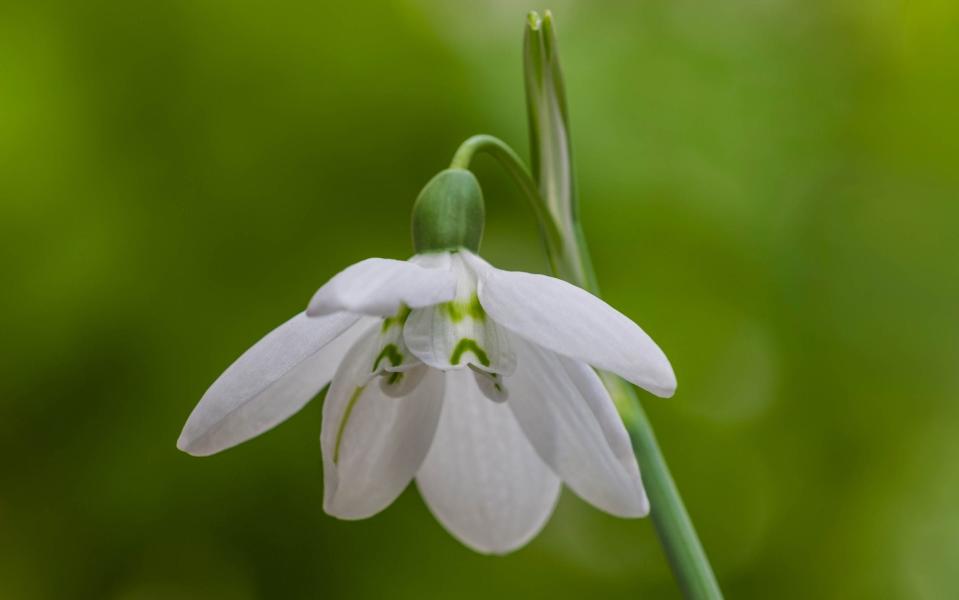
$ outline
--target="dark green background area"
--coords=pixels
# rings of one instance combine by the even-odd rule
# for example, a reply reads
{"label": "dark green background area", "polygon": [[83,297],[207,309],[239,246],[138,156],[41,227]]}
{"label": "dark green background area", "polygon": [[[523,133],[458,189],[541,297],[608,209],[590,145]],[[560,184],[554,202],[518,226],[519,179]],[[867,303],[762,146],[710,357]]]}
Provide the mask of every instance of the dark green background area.
{"label": "dark green background area", "polygon": [[[444,533],[411,489],[380,516],[351,524],[323,515],[318,402],[268,434],[211,459],[190,458],[173,447],[181,426],[204,390],[233,359],[267,331],[304,307],[314,290],[340,268],[369,256],[409,256],[409,210],[422,185],[447,164],[459,141],[476,132],[496,134],[526,153],[520,36],[528,6],[514,2],[228,2],[224,0],[13,2],[0,3],[0,430],[0,597],[12,600],[58,598],[677,598],[650,521],[608,518],[565,491],[552,522],[528,547],[504,559],[476,556]],[[657,339],[675,365],[680,390],[672,400],[642,397],[728,598],[959,598],[959,234],[959,5],[951,1],[655,1],[554,3],[566,75],[584,224],[605,296]],[[543,271],[546,265],[530,210],[491,160],[475,163],[487,200],[486,258],[504,268]]]}

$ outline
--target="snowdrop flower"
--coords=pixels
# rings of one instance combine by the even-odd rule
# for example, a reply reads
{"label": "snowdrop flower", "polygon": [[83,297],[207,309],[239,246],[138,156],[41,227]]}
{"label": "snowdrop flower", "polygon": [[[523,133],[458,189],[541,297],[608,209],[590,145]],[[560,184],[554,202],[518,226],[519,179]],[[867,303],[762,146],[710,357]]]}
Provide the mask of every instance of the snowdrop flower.
{"label": "snowdrop flower", "polygon": [[306,310],[280,326],[242,355],[208,390],[186,423],[177,447],[193,455],[210,455],[260,434],[294,414],[331,381],[323,409],[321,441],[324,469],[324,510],[341,519],[365,519],[388,507],[414,478],[425,503],[439,521],[466,546],[483,553],[507,553],[525,544],[545,525],[558,498],[561,481],[587,502],[615,516],[642,517],[650,510],[628,434],[594,368],[611,371],[657,395],[671,396],[677,383],[664,353],[635,323],[590,293],[553,277],[496,269],[477,255],[483,220],[482,196],[475,178],[466,170],[446,170],[433,179],[422,192],[414,210],[414,243],[418,253],[408,261],[371,258],[344,269],[316,292]]}

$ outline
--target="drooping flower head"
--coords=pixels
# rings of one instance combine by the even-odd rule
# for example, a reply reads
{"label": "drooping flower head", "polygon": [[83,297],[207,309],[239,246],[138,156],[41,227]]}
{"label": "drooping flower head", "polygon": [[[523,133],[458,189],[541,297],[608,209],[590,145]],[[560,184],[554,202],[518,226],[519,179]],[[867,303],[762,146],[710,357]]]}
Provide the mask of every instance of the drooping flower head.
{"label": "drooping flower head", "polygon": [[321,441],[324,469],[324,510],[344,520],[366,518],[386,508],[414,480],[432,513],[459,541],[480,552],[505,553],[524,545],[545,525],[557,500],[561,481],[592,505],[620,517],[643,517],[650,509],[627,432],[595,369],[610,371],[659,396],[671,396],[676,386],[671,366],[662,351],[636,324],[595,296],[567,282],[547,276],[496,269],[478,255],[483,219],[482,193],[469,171],[453,169],[441,172],[423,190],[414,208],[413,235],[417,254],[408,261],[372,258],[348,267],[316,291],[306,310],[277,328],[241,356],[208,390],[186,423],[177,447],[194,455],[209,455],[258,435],[294,414],[331,381],[324,405]]}

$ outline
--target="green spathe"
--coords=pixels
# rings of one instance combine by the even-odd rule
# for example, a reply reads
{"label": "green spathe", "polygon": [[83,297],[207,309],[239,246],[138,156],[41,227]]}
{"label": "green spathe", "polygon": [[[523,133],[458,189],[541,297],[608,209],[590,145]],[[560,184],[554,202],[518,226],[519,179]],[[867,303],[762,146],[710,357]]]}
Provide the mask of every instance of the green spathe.
{"label": "green spathe", "polygon": [[484,226],[485,214],[482,192],[476,177],[466,169],[447,169],[434,176],[422,190],[413,208],[412,231],[414,249],[418,253],[438,252],[465,248],[474,252],[478,252]]}

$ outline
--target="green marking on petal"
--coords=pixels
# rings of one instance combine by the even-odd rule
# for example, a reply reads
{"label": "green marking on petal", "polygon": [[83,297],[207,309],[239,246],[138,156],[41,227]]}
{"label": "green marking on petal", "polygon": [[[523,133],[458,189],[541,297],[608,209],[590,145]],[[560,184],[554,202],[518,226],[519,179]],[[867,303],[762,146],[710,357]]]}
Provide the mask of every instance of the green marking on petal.
{"label": "green marking on petal", "polygon": [[400,353],[396,344],[387,344],[382,350],[375,360],[371,372],[378,372],[380,362],[385,358],[389,360],[391,366],[396,366],[402,363],[403,355]]}
{"label": "green marking on petal", "polygon": [[453,323],[457,323],[463,320],[464,318],[469,317],[477,321],[481,321],[485,320],[486,314],[479,301],[478,297],[474,292],[468,301],[454,301],[443,303],[441,306],[449,318]]}
{"label": "green marking on petal", "polygon": [[485,311],[481,305],[477,294],[475,292],[471,297],[468,304],[467,309],[468,314],[475,320],[480,321],[485,320],[486,316]]}
{"label": "green marking on petal", "polygon": [[396,314],[383,320],[382,327],[382,332],[386,332],[394,325],[402,327],[405,323],[411,312],[410,308],[404,304],[401,304]]}
{"label": "green marking on petal", "polygon": [[365,386],[357,386],[349,400],[338,429],[334,449],[333,463],[337,464],[339,459],[340,447],[347,423],[351,415],[354,406],[364,391]]}
{"label": "green marking on petal", "polygon": [[391,385],[397,383],[402,379],[403,373],[401,372],[392,372],[387,380],[387,384]]}
{"label": "green marking on petal", "polygon": [[468,351],[473,353],[482,366],[489,367],[490,363],[487,353],[481,348],[475,340],[468,338],[461,338],[452,352],[450,360],[451,364],[455,365],[459,364],[463,354]]}
{"label": "green marking on petal", "polygon": [[456,302],[447,302],[442,304],[442,307],[445,312],[447,316],[453,323],[457,323],[462,320],[463,316],[464,316]]}

